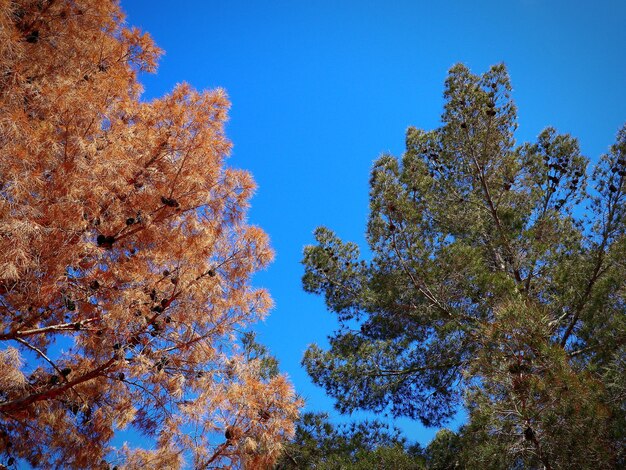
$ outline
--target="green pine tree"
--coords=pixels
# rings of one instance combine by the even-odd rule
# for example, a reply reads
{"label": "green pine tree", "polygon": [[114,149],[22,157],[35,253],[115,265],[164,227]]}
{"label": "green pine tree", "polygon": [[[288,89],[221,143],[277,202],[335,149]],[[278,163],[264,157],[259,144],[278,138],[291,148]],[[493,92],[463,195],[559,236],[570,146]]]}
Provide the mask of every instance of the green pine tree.
{"label": "green pine tree", "polygon": [[337,314],[341,327],[331,338],[328,351],[313,344],[305,354],[304,364],[311,377],[333,397],[342,413],[361,409],[418,419],[428,426],[442,425],[464,404],[471,418],[462,433],[462,458],[469,468],[612,468],[624,464],[625,417],[626,263],[626,126],[619,131],[616,144],[591,169],[575,138],[547,127],[535,143],[515,146],[516,109],[506,68],[499,64],[478,77],[461,64],[452,67],[445,85],[445,105],[440,128],[430,131],[408,128],[405,152],[401,159],[385,154],[375,162],[370,178],[370,215],[366,233],[372,259],[362,261],[356,244],[343,242],[327,227],[315,230],[317,245],[305,247],[303,285],[307,291],[324,295],[328,308]]}

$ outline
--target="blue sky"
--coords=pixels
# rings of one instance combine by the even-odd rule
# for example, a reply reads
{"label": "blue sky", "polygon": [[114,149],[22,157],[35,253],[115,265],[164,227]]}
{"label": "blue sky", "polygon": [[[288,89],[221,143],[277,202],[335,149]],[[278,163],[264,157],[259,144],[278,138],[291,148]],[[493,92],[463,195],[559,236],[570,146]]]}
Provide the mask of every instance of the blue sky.
{"label": "blue sky", "polygon": [[[255,277],[255,284],[269,288],[277,305],[270,317],[256,328],[261,341],[268,345],[307,402],[307,410],[332,410],[332,401],[310,381],[299,363],[308,343],[324,343],[336,325],[320,298],[303,293],[300,282],[302,247],[312,242],[312,232],[319,224],[332,228],[343,238],[363,245],[368,206],[368,178],[372,161],[383,152],[402,154],[405,130],[410,124],[427,130],[437,126],[442,109],[443,82],[451,65],[461,61],[480,74],[494,63],[505,62],[509,69],[519,110],[518,142],[532,140],[545,126],[552,125],[579,138],[583,152],[594,160],[613,142],[617,130],[626,119],[626,64],[624,60],[626,1],[544,1],[538,0],[482,1],[292,1],[181,0],[177,2],[146,0],[121,0],[129,23],[149,32],[165,52],[156,75],[142,77],[146,100],[166,93],[183,80],[200,89],[224,87],[233,101],[227,132],[235,147],[228,165],[251,170],[259,186],[248,218],[269,233],[277,256],[272,266]],[[405,419],[397,422],[409,439],[426,444],[436,431]]]}

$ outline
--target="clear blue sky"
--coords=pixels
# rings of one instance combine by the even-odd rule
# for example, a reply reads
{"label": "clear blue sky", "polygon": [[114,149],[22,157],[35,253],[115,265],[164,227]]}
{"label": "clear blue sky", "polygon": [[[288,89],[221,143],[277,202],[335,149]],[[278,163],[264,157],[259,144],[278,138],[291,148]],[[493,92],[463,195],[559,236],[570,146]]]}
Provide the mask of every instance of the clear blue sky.
{"label": "clear blue sky", "polygon": [[[181,0],[177,2],[146,0],[121,0],[129,22],[149,32],[165,51],[157,75],[143,77],[147,99],[167,93],[177,82],[186,81],[199,89],[225,87],[233,104],[227,132],[235,147],[229,165],[250,170],[259,184],[249,219],[269,233],[278,256],[272,267],[255,277],[255,284],[269,288],[277,305],[269,318],[257,327],[261,341],[269,346],[308,403],[307,410],[332,410],[332,401],[311,383],[299,362],[306,347],[313,342],[325,344],[327,335],[337,326],[321,299],[304,293],[300,287],[302,246],[312,242],[312,232],[317,225],[331,226],[343,238],[363,245],[368,206],[368,178],[372,161],[383,152],[402,153],[405,129],[410,125],[428,129],[438,126],[442,103],[443,82],[450,66],[462,61],[478,74],[502,60],[508,65],[519,110],[518,141],[532,140],[547,124],[579,137],[584,153],[595,160],[613,142],[617,129],[626,120],[625,1],[474,0],[444,1],[296,1]],[[427,443],[436,431],[404,419],[398,423],[409,439]]]}

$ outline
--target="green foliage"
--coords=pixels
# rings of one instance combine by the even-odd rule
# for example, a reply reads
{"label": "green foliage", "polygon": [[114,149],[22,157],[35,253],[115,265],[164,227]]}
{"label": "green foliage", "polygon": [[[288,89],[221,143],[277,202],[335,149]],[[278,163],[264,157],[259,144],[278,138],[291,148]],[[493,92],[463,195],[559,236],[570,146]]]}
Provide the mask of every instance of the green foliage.
{"label": "green foliage", "polygon": [[428,470],[459,470],[465,467],[461,462],[461,450],[462,448],[461,437],[457,434],[447,429],[442,429],[436,435],[426,449],[425,454]]}
{"label": "green foliage", "polygon": [[377,421],[356,423],[337,427],[330,423],[326,414],[308,413],[302,416],[297,426],[295,438],[287,447],[282,458],[275,470],[304,469],[333,470],[366,470],[375,469],[420,470],[425,468],[421,449],[417,444],[409,446],[404,438],[400,437],[399,431]]}
{"label": "green foliage", "polygon": [[506,69],[499,64],[480,76],[472,74],[463,64],[452,67],[444,89],[445,103],[441,127],[430,132],[409,127],[406,134],[406,151],[401,159],[385,154],[374,163],[370,181],[370,215],[366,232],[372,259],[361,260],[357,245],[343,242],[327,227],[315,230],[316,245],[305,247],[303,284],[306,291],[323,295],[330,310],[336,313],[340,323],[327,351],[313,344],[306,352],[303,362],[314,382],[325,388],[343,412],[364,409],[417,419],[430,426],[445,423],[464,402],[471,417],[461,436],[462,458],[470,468],[606,468],[624,462],[625,397],[623,376],[626,338],[626,126],[618,132],[617,141],[592,169],[574,137],[547,127],[534,143],[515,146],[516,110]]}
{"label": "green foliage", "polygon": [[[559,345],[546,341],[551,327],[544,314],[521,302],[501,306],[494,322],[484,330],[480,352],[469,371],[472,376],[482,378],[480,385],[472,384],[468,389],[467,402],[475,435],[465,429],[465,437],[470,440],[474,455],[468,458],[484,463],[488,450],[498,443],[504,447],[506,458],[500,453],[497,457],[504,462],[498,468],[511,468],[517,465],[526,468],[549,463],[552,468],[578,468],[605,467],[611,463],[606,448],[610,443],[610,424],[611,412],[605,387],[600,378],[586,370],[577,370],[570,364],[566,351]],[[498,436],[485,436],[481,429],[498,429]]]}
{"label": "green foliage", "polygon": [[263,379],[270,379],[279,375],[280,372],[278,360],[272,355],[267,347],[261,344],[256,341],[256,334],[253,332],[245,332],[242,337],[242,343],[245,357],[249,361],[259,361],[260,367],[260,374]]}

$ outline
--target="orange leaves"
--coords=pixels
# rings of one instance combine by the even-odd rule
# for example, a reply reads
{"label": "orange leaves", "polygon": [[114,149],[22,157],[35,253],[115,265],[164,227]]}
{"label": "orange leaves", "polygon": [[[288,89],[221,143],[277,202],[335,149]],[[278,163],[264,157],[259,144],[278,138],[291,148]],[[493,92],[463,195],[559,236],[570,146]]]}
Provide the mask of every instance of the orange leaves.
{"label": "orange leaves", "polygon": [[131,28],[122,30],[121,35],[127,46],[129,57],[129,62],[140,70],[146,72],[156,72],[157,60],[163,51],[157,47],[155,45],[148,33],[142,33],[138,28],[132,27]]}
{"label": "orange leaves", "polygon": [[200,461],[205,463],[220,453],[228,457],[232,466],[245,465],[253,460],[259,464],[254,468],[266,468],[280,455],[282,442],[293,435],[293,421],[297,416],[301,403],[296,400],[291,387],[284,376],[276,375],[267,380],[262,378],[262,362],[258,359],[247,358],[243,355],[236,355],[227,361],[227,372],[221,380],[204,389],[195,405],[200,408],[204,402],[211,408],[221,409],[223,414],[213,419],[222,425],[214,431],[221,431],[224,441],[214,449],[210,456]]}
{"label": "orange leaves", "polygon": [[16,388],[22,388],[26,382],[24,375],[20,370],[24,363],[18,350],[12,347],[8,347],[8,348],[0,352],[0,390],[4,391]]}
{"label": "orange leaves", "polygon": [[[230,104],[223,89],[199,92],[182,83],[164,98],[140,103],[136,71],[154,71],[160,51],[146,33],[123,27],[123,16],[116,2],[88,0],[33,1],[0,2],[0,223],[0,293],[5,307],[0,311],[0,385],[3,392],[0,423],[14,436],[25,436],[25,429],[38,428],[39,435],[15,439],[15,453],[35,465],[95,468],[108,451],[108,442],[116,428],[130,427],[158,438],[155,452],[127,449],[118,455],[128,468],[159,467],[176,468],[182,465],[181,448],[198,461],[241,462],[245,455],[264,456],[266,464],[276,457],[282,439],[289,435],[299,406],[285,377],[263,378],[255,362],[241,359],[232,346],[237,333],[267,313],[272,303],[267,292],[249,287],[250,276],[273,259],[268,239],[260,228],[247,226],[244,216],[256,184],[247,172],[224,167],[231,145],[223,131]],[[215,423],[242,427],[241,443],[225,446],[215,435]],[[21,356],[28,354],[28,368],[5,343],[19,344]],[[231,362],[221,356],[236,358],[232,377],[226,378]],[[184,421],[200,431],[192,438]]]}

